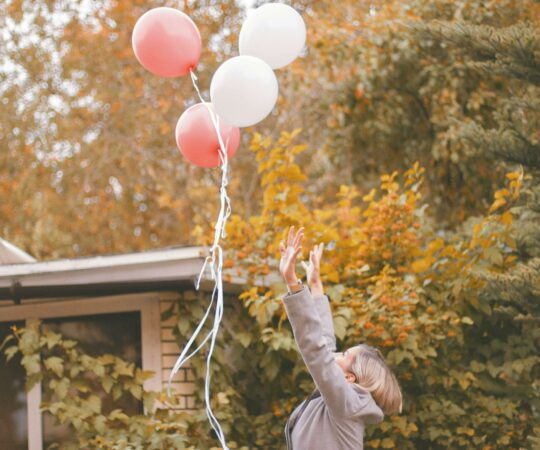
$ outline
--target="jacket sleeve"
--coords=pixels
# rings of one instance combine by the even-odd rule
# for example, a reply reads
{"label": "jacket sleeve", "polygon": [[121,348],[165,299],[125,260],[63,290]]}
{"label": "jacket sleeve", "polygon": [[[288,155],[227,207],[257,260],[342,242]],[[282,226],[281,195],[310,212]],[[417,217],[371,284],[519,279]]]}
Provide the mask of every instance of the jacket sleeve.
{"label": "jacket sleeve", "polygon": [[328,347],[331,352],[336,352],[337,350],[336,341],[331,310],[328,297],[325,295],[318,295],[313,297],[313,299],[317,311],[321,320],[321,325],[322,333],[327,343]]}
{"label": "jacket sleeve", "polygon": [[304,361],[327,406],[335,417],[348,417],[370,413],[369,409],[375,407],[381,415],[380,409],[374,403],[369,393],[356,390],[345,378],[342,370],[337,364],[333,353],[330,349],[327,341],[323,335],[321,318],[316,308],[316,304],[309,291],[305,285],[302,290],[293,294],[286,294],[282,297],[288,317],[293,329],[294,336]]}

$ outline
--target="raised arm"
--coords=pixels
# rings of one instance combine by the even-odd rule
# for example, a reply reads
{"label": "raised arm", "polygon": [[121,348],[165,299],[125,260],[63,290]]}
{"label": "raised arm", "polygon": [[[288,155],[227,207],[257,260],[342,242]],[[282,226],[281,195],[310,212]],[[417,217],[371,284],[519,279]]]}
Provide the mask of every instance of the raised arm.
{"label": "raised arm", "polygon": [[328,347],[331,352],[337,352],[335,333],[333,325],[333,321],[329,301],[327,296],[323,294],[318,294],[313,296],[313,301],[316,309],[319,315],[321,322],[321,329],[323,336],[325,339]]}
{"label": "raised arm", "polygon": [[327,339],[323,335],[323,324],[317,309],[315,301],[312,297],[308,288],[304,287],[300,292],[286,294],[282,297],[288,317],[293,329],[294,336],[304,361],[327,406],[335,417],[349,417],[360,413],[370,402],[369,394],[362,395],[353,388],[352,384],[347,381],[342,371],[335,361],[335,357],[328,345]]}
{"label": "raised arm", "polygon": [[[281,241],[280,246],[281,257],[280,264],[280,270],[290,291],[283,296],[284,305],[298,346],[305,363],[327,406],[335,416],[346,417],[357,414],[369,404],[371,398],[367,392],[363,395],[356,392],[351,384],[346,380],[342,370],[335,361],[335,356],[328,341],[330,333],[333,337],[333,325],[331,333],[328,321],[331,317],[328,303],[321,302],[321,315],[309,290],[306,286],[298,287],[295,271],[296,257],[300,253],[303,236],[302,228],[294,235],[292,226],[288,233],[287,247]],[[325,331],[323,335],[323,322],[320,315],[325,317]]]}
{"label": "raised arm", "polygon": [[324,243],[320,243],[310,252],[309,265],[305,264],[302,260],[302,265],[306,272],[307,280],[315,305],[317,311],[321,320],[322,333],[327,342],[330,351],[335,352],[337,351],[335,335],[332,316],[328,297],[324,294],[324,290],[320,275],[320,263],[324,247]]}

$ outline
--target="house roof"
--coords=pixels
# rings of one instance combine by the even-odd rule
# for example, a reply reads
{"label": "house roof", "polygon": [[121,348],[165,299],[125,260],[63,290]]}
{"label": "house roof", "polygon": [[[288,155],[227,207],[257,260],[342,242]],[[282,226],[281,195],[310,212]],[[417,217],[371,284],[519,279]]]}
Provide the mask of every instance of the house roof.
{"label": "house roof", "polygon": [[7,264],[11,264],[28,262],[32,262],[37,261],[32,256],[10,243],[0,238],[0,265]]}
{"label": "house roof", "polygon": [[[178,248],[168,248],[127,254],[100,256],[39,262],[21,262],[0,265],[0,300],[11,300],[19,304],[23,299],[38,298],[52,298],[72,296],[96,296],[126,293],[185,289],[187,287],[194,287],[201,271],[208,252],[208,247],[182,247]],[[200,283],[210,280],[210,268],[208,263]]]}

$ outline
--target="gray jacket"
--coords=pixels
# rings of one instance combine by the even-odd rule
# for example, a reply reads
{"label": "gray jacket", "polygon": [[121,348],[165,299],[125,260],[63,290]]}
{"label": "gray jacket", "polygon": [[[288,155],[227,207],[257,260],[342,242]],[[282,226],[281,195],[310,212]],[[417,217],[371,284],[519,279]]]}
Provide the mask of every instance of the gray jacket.
{"label": "gray jacket", "polygon": [[[310,401],[294,427],[291,437],[292,449],[297,450],[363,450],[363,439],[365,424],[380,423],[383,419],[383,413],[372,398],[371,394],[345,379],[343,372],[335,361],[336,342],[329,302],[327,296],[317,296],[313,298],[308,288],[304,286],[302,290],[293,294],[286,293],[282,298],[300,352],[321,396]],[[301,404],[292,413],[291,417],[298,413]]]}

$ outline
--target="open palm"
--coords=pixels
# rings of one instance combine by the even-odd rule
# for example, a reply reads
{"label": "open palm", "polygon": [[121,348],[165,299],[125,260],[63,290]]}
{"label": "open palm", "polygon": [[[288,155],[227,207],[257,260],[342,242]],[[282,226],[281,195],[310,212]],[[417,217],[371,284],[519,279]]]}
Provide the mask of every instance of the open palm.
{"label": "open palm", "polygon": [[303,237],[303,226],[294,235],[294,225],[289,228],[286,248],[283,241],[280,242],[280,247],[281,257],[279,267],[280,272],[287,283],[293,283],[297,282],[296,272],[295,274],[296,259],[302,248],[301,244]]}
{"label": "open palm", "polygon": [[306,264],[303,260],[301,263],[303,267],[306,272],[307,280],[308,284],[312,285],[320,283],[320,263],[324,247],[324,243],[320,243],[314,247],[314,249],[310,251],[309,264]]}

